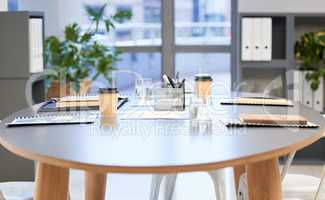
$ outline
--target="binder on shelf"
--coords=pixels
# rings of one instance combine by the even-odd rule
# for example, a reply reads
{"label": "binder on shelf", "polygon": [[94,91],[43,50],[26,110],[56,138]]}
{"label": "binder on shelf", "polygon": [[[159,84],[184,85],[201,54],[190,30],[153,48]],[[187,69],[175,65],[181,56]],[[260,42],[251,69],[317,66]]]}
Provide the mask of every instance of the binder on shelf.
{"label": "binder on shelf", "polygon": [[262,38],[260,50],[262,52],[260,53],[261,57],[260,59],[264,61],[271,61],[272,57],[272,18],[262,18],[261,27],[261,34]]}
{"label": "binder on shelf", "polygon": [[263,60],[262,57],[262,52],[261,50],[263,42],[263,38],[262,33],[263,33],[262,26],[262,22],[263,22],[262,18],[254,18],[253,21],[253,30],[251,34],[252,34],[252,46],[253,44],[252,53],[252,60],[255,61],[259,61]]}
{"label": "binder on shelf", "polygon": [[41,18],[30,18],[29,21],[29,35],[30,55],[30,73],[37,73],[42,72],[44,67],[43,54],[43,19]]}
{"label": "binder on shelf", "polygon": [[305,76],[307,72],[303,72],[303,104],[309,107],[313,107],[313,92],[311,88],[310,89],[310,84],[305,78]]}
{"label": "binder on shelf", "polygon": [[253,28],[253,24],[254,18],[245,17],[243,18],[242,19],[242,25],[241,50],[241,60],[245,61],[249,61],[252,60],[252,50],[253,46],[252,43],[253,39],[252,35],[254,31]]}
{"label": "binder on shelf", "polygon": [[8,11],[8,0],[0,0],[0,12],[3,11]]}
{"label": "binder on shelf", "polygon": [[313,106],[314,110],[319,111],[323,111],[323,105],[324,107],[323,103],[324,89],[323,87],[325,86],[323,86],[324,80],[321,78],[320,82],[319,87],[314,93],[313,98]]}
{"label": "binder on shelf", "polygon": [[299,70],[294,70],[293,75],[294,76],[293,81],[293,100],[298,102],[303,103],[303,99],[304,77],[304,72]]}
{"label": "binder on shelf", "polygon": [[241,61],[272,61],[272,18],[268,17],[243,17],[242,20],[242,31]]}

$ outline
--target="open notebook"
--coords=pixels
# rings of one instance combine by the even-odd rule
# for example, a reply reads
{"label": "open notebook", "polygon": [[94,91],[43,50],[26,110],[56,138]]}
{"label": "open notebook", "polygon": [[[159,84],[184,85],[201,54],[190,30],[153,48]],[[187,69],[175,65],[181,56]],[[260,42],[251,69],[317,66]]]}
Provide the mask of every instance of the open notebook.
{"label": "open notebook", "polygon": [[70,124],[81,124],[94,123],[98,116],[98,114],[89,112],[85,113],[71,113],[43,114],[39,114],[27,115],[17,116],[12,122],[8,123],[7,124],[8,127],[21,126],[42,125],[49,125]]}
{"label": "open notebook", "polygon": [[241,114],[238,119],[229,120],[225,122],[226,126],[229,127],[277,127],[308,128],[315,128],[319,127],[319,126],[309,121],[305,118],[303,116],[297,115],[286,115],[266,114]]}
{"label": "open notebook", "polygon": [[[67,111],[86,110],[99,110],[99,106],[98,95],[80,95],[76,96],[68,96],[57,99],[53,99],[49,101],[42,105],[40,109],[37,111],[42,112]],[[118,109],[122,107],[127,101],[128,103],[128,97],[125,95],[119,95],[118,99],[118,103],[117,107]]]}
{"label": "open notebook", "polygon": [[264,98],[245,97],[239,97],[234,99],[228,100],[226,100],[220,103],[223,105],[257,105],[274,106],[293,106],[293,104],[290,100],[279,98],[280,99]]}

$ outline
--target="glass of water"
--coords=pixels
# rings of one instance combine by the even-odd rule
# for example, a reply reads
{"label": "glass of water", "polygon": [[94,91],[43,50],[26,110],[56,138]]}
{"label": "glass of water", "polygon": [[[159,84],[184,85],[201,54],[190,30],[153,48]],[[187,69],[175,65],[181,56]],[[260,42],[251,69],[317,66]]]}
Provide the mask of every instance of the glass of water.
{"label": "glass of water", "polygon": [[152,88],[153,82],[151,78],[140,78],[135,80],[135,95],[138,100],[143,100],[141,101],[150,100],[152,97]]}
{"label": "glass of water", "polygon": [[195,97],[195,96],[190,99],[189,109],[190,115],[190,120],[191,130],[196,133],[207,133],[211,131],[212,129],[212,119],[209,111],[212,104],[212,102],[210,99],[206,101],[200,98]]}

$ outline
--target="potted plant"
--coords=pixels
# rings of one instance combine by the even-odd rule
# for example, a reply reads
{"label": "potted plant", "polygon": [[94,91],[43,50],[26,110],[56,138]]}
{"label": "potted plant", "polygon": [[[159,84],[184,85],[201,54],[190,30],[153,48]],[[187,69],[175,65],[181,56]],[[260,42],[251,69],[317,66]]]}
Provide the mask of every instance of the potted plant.
{"label": "potted plant", "polygon": [[120,11],[111,16],[105,16],[105,9],[107,6],[107,2],[98,9],[89,6],[85,6],[86,13],[91,21],[90,25],[86,30],[82,30],[80,25],[76,23],[71,24],[65,27],[64,34],[64,38],[61,39],[55,36],[48,37],[45,42],[45,57],[47,68],[46,78],[49,84],[48,93],[47,97],[59,97],[74,94],[83,94],[87,93],[91,86],[91,82],[95,80],[100,76],[104,77],[111,84],[111,72],[116,69],[114,66],[119,59],[121,52],[120,48],[109,47],[102,44],[93,37],[100,32],[99,27],[104,24],[106,35],[114,28],[116,23],[122,23],[132,17],[132,13],[129,11]]}
{"label": "potted plant", "polygon": [[321,31],[319,32],[311,32],[303,34],[300,39],[296,42],[295,47],[295,57],[297,58],[300,65],[300,70],[305,71],[305,78],[310,84],[311,90],[316,91],[319,87],[320,81],[325,75],[325,31]]}

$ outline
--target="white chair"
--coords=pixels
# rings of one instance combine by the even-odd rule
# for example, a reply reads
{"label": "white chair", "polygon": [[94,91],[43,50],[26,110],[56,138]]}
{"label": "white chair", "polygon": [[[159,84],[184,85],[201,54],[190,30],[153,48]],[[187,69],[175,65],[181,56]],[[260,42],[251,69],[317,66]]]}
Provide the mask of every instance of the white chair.
{"label": "white chair", "polygon": [[[167,200],[172,200],[172,199],[174,192],[177,178],[177,174],[155,174],[157,175],[153,175],[152,180],[150,196],[149,200],[158,200],[160,191],[160,187],[163,180],[164,178],[165,180],[165,192],[164,199]],[[226,182],[227,177],[226,170],[228,169],[219,169],[221,170],[216,170],[207,172],[210,176],[213,182],[216,198],[218,200],[225,200],[227,192],[226,188],[228,185]],[[231,170],[233,170],[232,167]]]}
{"label": "white chair", "polygon": [[1,183],[0,184],[0,190],[1,194],[0,195],[0,200],[33,200],[34,186],[34,182],[3,182]]}
{"label": "white chair", "polygon": [[[285,200],[321,200],[321,190],[324,183],[325,171],[325,164],[323,167],[321,178],[319,178],[312,176],[300,174],[286,174],[286,170],[287,171],[291,163],[292,159],[287,161],[284,174],[284,168],[281,173],[283,195]],[[238,196],[238,200],[248,200],[246,174],[243,174],[240,179],[239,191]],[[293,159],[294,153],[292,157]]]}
{"label": "white chair", "polygon": [[[34,188],[34,182],[4,182],[0,183],[0,200],[33,200]],[[1,124],[1,119],[0,122]]]}

